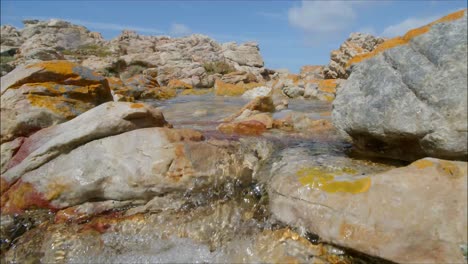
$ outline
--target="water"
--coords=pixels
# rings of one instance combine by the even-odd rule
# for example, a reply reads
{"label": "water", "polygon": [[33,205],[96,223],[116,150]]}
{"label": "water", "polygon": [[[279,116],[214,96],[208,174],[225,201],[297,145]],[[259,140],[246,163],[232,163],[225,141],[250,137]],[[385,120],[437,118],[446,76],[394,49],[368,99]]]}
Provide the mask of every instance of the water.
{"label": "water", "polygon": [[[246,185],[233,180],[198,193],[188,193],[176,204],[168,197],[154,197],[154,202],[161,205],[156,209],[142,210],[138,207],[110,212],[82,222],[66,223],[55,223],[47,212],[42,212],[42,222],[35,223],[18,232],[10,249],[2,252],[2,263],[165,263],[190,263],[289,262],[293,260],[301,262],[336,263],[379,263],[383,261],[323,243],[317,236],[297,227],[289,227],[272,219],[268,208],[269,200],[267,187],[271,172],[289,166],[304,164],[332,167],[351,167],[366,173],[377,172],[391,167],[384,164],[375,164],[349,158],[345,153],[350,144],[334,132],[323,135],[300,132],[288,132],[272,129],[260,137],[274,146],[274,152],[266,164],[262,164],[259,174],[251,183]],[[165,101],[146,101],[162,110],[166,119],[176,128],[188,128],[202,130],[208,135],[216,135],[226,139],[215,130],[221,120],[240,110],[249,100],[238,97],[220,97],[212,95],[198,96],[181,96]],[[274,118],[281,118],[293,111],[303,113],[311,119],[330,119],[331,104],[325,102],[298,99],[289,101],[289,109],[274,114]],[[236,140],[242,137],[233,136]]]}

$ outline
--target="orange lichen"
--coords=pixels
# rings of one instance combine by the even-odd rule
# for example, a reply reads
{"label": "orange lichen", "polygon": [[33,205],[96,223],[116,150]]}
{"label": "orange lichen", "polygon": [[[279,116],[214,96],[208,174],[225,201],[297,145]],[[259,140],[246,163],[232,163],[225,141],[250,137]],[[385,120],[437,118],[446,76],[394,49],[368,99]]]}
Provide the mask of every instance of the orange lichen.
{"label": "orange lichen", "polygon": [[124,85],[123,81],[119,78],[115,77],[110,77],[106,78],[108,82],[109,86],[111,90],[117,90],[122,87],[124,86]]}
{"label": "orange lichen", "polygon": [[248,120],[246,121],[237,122],[229,123],[224,123],[218,126],[218,130],[224,133],[229,134],[250,135],[260,135],[266,131],[267,129],[265,125],[261,122],[254,120]]}
{"label": "orange lichen", "polygon": [[132,108],[142,108],[145,106],[143,104],[139,103],[133,103],[129,106]]}
{"label": "orange lichen", "polygon": [[211,88],[207,89],[187,89],[181,92],[180,94],[183,95],[203,95],[214,92],[213,91],[213,89]]}
{"label": "orange lichen", "polygon": [[27,97],[31,105],[42,108],[46,108],[68,119],[76,117],[78,113],[84,112],[92,107],[92,106],[81,101],[72,99],[65,98],[61,96],[44,96],[40,95],[28,94]]}
{"label": "orange lichen", "polygon": [[221,96],[239,96],[243,94],[246,90],[244,86],[242,85],[238,85],[226,83],[220,80],[216,80],[215,85],[215,94]]}
{"label": "orange lichen", "polygon": [[172,89],[192,89],[193,87],[192,85],[176,79],[171,79],[173,80],[170,80],[167,86]]}
{"label": "orange lichen", "polygon": [[337,82],[336,79],[327,79],[325,80],[320,80],[318,85],[318,89],[321,91],[329,93],[336,93]]}
{"label": "orange lichen", "polygon": [[411,165],[415,166],[419,169],[422,169],[433,166],[435,164],[431,161],[426,159],[420,159],[422,160],[418,160],[412,163]]}
{"label": "orange lichen", "polygon": [[459,19],[463,17],[467,9],[461,10],[448,15],[442,18],[422,27],[410,30],[403,36],[396,37],[388,40],[383,43],[371,52],[367,53],[360,54],[352,58],[347,62],[346,67],[348,67],[353,64],[360,62],[366,59],[371,58],[384,51],[391,48],[398,46],[407,44],[413,38],[428,32],[432,26],[438,23],[448,22]]}
{"label": "orange lichen", "polygon": [[295,86],[296,85],[298,84],[298,83],[301,79],[300,75],[294,74],[288,74],[286,78],[292,80]]}
{"label": "orange lichen", "polygon": [[78,65],[69,61],[63,60],[59,61],[44,61],[32,64],[27,66],[27,68],[39,67],[47,71],[49,71],[57,74],[66,75],[72,75],[76,74],[73,71],[74,67],[78,66]]}

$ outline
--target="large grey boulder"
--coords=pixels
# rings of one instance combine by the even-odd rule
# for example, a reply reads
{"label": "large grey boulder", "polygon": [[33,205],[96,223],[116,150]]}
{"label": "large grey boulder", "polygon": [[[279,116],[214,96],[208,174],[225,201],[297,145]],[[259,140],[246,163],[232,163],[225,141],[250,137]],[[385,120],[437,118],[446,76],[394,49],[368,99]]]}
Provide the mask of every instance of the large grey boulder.
{"label": "large grey boulder", "polygon": [[335,126],[351,136],[358,150],[370,152],[375,155],[406,160],[412,160],[427,156],[451,159],[467,160],[467,27],[467,19],[465,11],[461,18],[431,25],[427,32],[409,39],[408,43],[388,49],[353,66],[351,76],[338,92],[334,102],[333,121]]}

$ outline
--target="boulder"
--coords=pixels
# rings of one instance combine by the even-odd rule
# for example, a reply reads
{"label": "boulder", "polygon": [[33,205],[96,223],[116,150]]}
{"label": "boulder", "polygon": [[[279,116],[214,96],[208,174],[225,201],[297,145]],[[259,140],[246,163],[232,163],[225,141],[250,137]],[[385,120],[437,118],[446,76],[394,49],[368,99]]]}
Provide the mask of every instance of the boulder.
{"label": "boulder", "polygon": [[67,61],[49,61],[36,63],[18,67],[13,71],[1,78],[1,104],[2,108],[1,115],[2,124],[1,131],[1,142],[8,141],[20,136],[27,136],[33,132],[46,127],[69,120],[90,109],[104,102],[112,100],[112,96],[106,79],[83,67]]}
{"label": "boulder", "polygon": [[108,102],[92,109],[73,119],[67,122],[40,130],[22,142],[21,146],[6,166],[7,171],[1,175],[3,184],[2,188],[6,188],[10,185],[18,180],[24,174],[39,167],[58,156],[90,141],[140,128],[162,126],[168,125],[160,111],[142,104],[119,102],[121,103]]}
{"label": "boulder", "polygon": [[257,43],[252,42],[248,42],[238,46],[235,43],[231,42],[223,44],[223,54],[226,59],[235,63],[239,66],[261,67],[265,66],[263,60],[259,53],[259,48]]}
{"label": "boulder", "polygon": [[35,169],[28,171],[2,195],[1,206],[2,214],[20,213],[29,208],[40,208],[61,209],[91,201],[119,200],[149,200],[156,196],[163,196],[169,193],[181,195],[188,192],[193,193],[229,180],[250,181],[259,167],[259,161],[263,158],[251,143],[244,145],[239,142],[233,142],[214,140],[204,141],[204,136],[199,132],[191,130],[180,130],[154,127],[134,130],[120,134],[91,141],[66,152]]}
{"label": "boulder", "polygon": [[411,30],[404,36],[388,40],[373,52],[353,58],[352,74],[339,90],[333,104],[333,121],[336,127],[353,138],[356,150],[368,154],[412,161],[426,156],[448,159],[466,160],[468,156],[467,145],[467,84],[467,20],[466,11],[462,10],[421,28]]}
{"label": "boulder", "polygon": [[247,91],[242,94],[242,97],[251,100],[257,97],[264,96],[268,96],[271,94],[272,90],[272,88],[264,86],[260,86]]}
{"label": "boulder", "polygon": [[272,213],[278,219],[286,224],[301,227],[320,236],[322,240],[353,249],[399,263],[462,263],[466,260],[462,251],[467,242],[467,163],[428,158],[417,161],[408,166],[389,170],[378,174],[366,172],[358,167],[347,166],[341,167],[327,159],[327,166],[317,165],[319,157],[296,159],[287,157],[291,153],[284,153],[282,161],[276,165],[273,170],[269,194]]}

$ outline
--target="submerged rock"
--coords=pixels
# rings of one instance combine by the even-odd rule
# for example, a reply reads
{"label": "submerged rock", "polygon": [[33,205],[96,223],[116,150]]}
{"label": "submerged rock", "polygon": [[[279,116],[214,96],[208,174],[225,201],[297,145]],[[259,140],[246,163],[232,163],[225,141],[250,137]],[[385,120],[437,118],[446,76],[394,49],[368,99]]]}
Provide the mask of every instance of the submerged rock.
{"label": "submerged rock", "polygon": [[367,173],[351,167],[333,167],[311,166],[311,162],[299,161],[284,166],[273,172],[273,177],[269,193],[271,209],[275,217],[287,224],[301,226],[318,235],[324,240],[400,263],[463,263],[464,257],[460,246],[467,244],[467,225],[467,163],[426,158],[415,162],[409,166],[390,170],[379,174]]}
{"label": "submerged rock", "polygon": [[468,151],[466,144],[468,139],[467,124],[467,39],[467,20],[466,9],[447,16],[424,27],[410,31],[404,36],[389,40],[382,44],[374,52],[355,57],[350,63],[355,63],[351,76],[339,91],[334,102],[333,119],[335,126],[352,137],[357,150],[379,156],[408,160],[413,160],[428,156],[449,159],[467,160]]}

